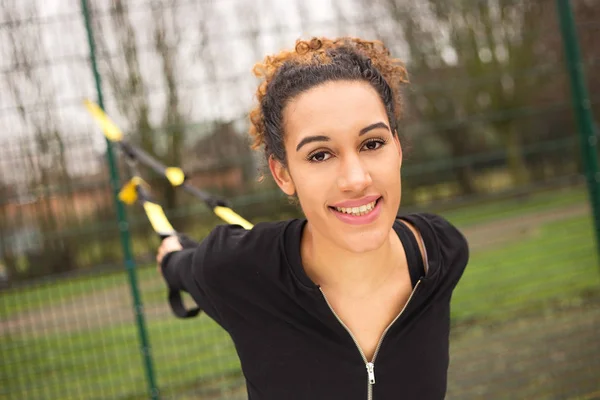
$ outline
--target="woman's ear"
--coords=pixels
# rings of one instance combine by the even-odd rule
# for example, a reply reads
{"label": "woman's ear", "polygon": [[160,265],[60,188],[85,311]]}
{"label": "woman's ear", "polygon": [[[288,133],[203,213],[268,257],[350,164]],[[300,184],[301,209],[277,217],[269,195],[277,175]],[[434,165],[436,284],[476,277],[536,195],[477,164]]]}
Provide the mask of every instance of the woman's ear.
{"label": "woman's ear", "polygon": [[295,186],[291,176],[287,168],[278,160],[272,155],[268,159],[269,168],[274,179],[277,184],[283,192],[289,196],[293,196],[295,193]]}

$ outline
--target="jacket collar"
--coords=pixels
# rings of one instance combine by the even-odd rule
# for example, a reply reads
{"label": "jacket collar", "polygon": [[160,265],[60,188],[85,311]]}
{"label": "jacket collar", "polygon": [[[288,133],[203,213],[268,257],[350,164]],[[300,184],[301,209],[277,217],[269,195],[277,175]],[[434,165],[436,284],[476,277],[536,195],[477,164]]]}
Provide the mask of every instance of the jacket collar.
{"label": "jacket collar", "polygon": [[302,261],[301,252],[301,240],[304,227],[306,226],[307,221],[304,217],[303,219],[292,219],[285,226],[280,245],[283,246],[283,253],[290,271],[301,288],[311,291],[319,291],[319,286],[312,281],[305,272]]}

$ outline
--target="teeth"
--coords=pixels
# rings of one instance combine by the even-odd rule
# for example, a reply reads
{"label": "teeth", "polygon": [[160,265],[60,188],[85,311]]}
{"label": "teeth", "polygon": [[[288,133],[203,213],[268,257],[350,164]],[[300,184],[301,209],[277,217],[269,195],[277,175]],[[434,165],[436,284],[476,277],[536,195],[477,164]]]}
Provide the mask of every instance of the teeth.
{"label": "teeth", "polygon": [[359,216],[367,214],[374,209],[375,205],[376,205],[376,201],[374,201],[370,203],[359,207],[346,208],[340,207],[336,207],[335,209],[340,212],[356,216]]}

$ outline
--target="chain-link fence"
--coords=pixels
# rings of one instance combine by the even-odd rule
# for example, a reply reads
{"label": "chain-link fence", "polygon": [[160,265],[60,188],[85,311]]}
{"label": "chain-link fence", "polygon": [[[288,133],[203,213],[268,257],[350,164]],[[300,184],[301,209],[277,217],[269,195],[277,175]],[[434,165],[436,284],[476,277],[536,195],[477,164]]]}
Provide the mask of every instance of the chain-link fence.
{"label": "chain-link fence", "polygon": [[[439,212],[463,230],[471,245],[471,261],[453,297],[451,351],[448,399],[600,399],[600,274],[593,209],[586,173],[593,172],[596,143],[590,116],[599,116],[600,77],[594,73],[599,63],[600,3],[596,1],[430,0],[258,1],[236,0],[139,0],[63,2],[5,0],[0,7],[0,399],[112,399],[165,398],[245,399],[244,382],[235,350],[227,334],[206,316],[184,321],[174,318],[167,305],[166,289],[152,262],[158,242],[139,208],[127,208],[126,223],[118,221],[114,192],[125,180],[127,168],[120,168],[120,181],[110,176],[104,139],[81,102],[102,95],[105,109],[132,141],[168,165],[182,166],[195,186],[232,198],[233,208],[251,222],[300,216],[269,179],[258,182],[262,160],[248,149],[247,117],[256,87],[250,68],[267,54],[292,46],[298,37],[350,35],[383,40],[396,56],[406,61],[411,82],[405,94],[406,113],[400,125],[407,149],[403,170],[403,209]],[[219,222],[206,207],[149,172],[145,176],[175,228],[201,240]],[[90,62],[89,33],[93,40],[98,69],[97,81]],[[572,10],[578,38],[568,36],[568,9]],[[575,90],[579,72],[584,73],[586,93]],[[134,256],[124,262],[124,248]]]}

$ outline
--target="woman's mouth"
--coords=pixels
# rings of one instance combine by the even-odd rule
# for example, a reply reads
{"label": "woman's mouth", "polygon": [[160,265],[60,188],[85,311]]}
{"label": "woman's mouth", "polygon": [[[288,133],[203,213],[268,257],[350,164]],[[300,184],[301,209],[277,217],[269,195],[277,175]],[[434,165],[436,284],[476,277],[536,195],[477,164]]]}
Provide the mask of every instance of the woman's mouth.
{"label": "woman's mouth", "polygon": [[359,225],[368,224],[376,220],[381,212],[381,203],[382,197],[379,197],[378,199],[369,203],[354,207],[329,207],[337,218],[343,222],[353,225]]}
{"label": "woman's mouth", "polygon": [[380,198],[370,203],[356,207],[345,208],[341,207],[333,207],[335,210],[342,213],[356,216],[360,216],[365,215],[371,212],[375,207]]}

